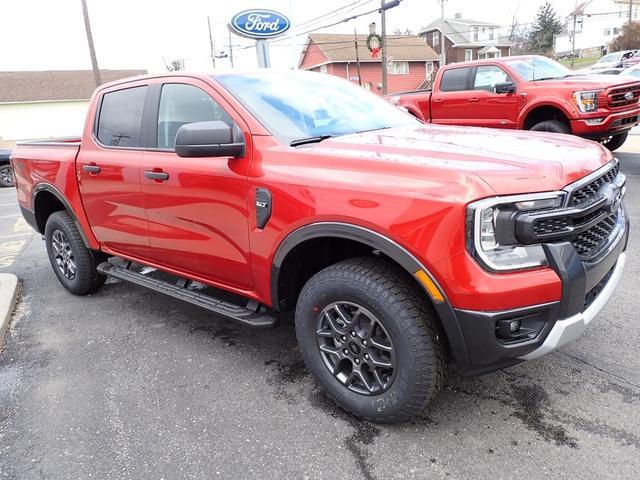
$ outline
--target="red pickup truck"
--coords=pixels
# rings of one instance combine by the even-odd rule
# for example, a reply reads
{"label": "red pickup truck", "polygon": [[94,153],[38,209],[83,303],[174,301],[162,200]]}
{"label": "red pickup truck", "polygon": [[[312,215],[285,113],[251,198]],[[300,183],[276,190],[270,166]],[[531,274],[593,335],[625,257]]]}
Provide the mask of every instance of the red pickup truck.
{"label": "red pickup truck", "polygon": [[357,415],[379,422],[405,421],[427,404],[440,388],[449,357],[468,373],[481,373],[538,357],[577,337],[595,317],[613,293],[625,265],[628,223],[624,206],[625,178],[612,154],[600,145],[567,135],[427,125],[372,94],[335,77],[308,72],[242,74],[144,76],[100,86],[93,96],[82,138],[18,144],[12,157],[19,203],[26,221],[42,234],[54,273],[65,288],[78,296],[96,292],[109,276],[138,284],[210,310],[223,317],[253,327],[273,327],[280,312],[295,311],[295,326],[301,354],[317,381],[340,406]]}
{"label": "red pickup truck", "polygon": [[555,61],[541,56],[514,56],[452,64],[441,68],[437,73],[431,90],[394,94],[387,97],[391,103],[405,108],[422,121],[432,123],[567,133],[598,141],[613,151],[623,145],[631,128],[638,124],[640,111],[640,82],[632,78],[609,75],[578,75]]}

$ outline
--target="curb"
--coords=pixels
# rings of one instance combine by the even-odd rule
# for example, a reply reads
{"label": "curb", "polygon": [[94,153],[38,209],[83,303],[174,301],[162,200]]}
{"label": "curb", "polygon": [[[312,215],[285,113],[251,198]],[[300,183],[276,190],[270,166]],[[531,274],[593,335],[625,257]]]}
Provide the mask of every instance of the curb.
{"label": "curb", "polygon": [[17,297],[19,285],[18,279],[15,274],[4,273],[0,273],[0,347],[2,347],[4,343],[4,336],[11,320]]}

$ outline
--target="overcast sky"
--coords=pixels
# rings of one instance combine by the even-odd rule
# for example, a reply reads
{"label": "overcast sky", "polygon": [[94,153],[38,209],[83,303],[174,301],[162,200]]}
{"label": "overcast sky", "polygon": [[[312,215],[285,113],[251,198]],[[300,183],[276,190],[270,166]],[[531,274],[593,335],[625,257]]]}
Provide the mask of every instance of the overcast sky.
{"label": "overcast sky", "polygon": [[[227,50],[229,42],[227,24],[234,13],[247,8],[270,8],[281,12],[290,17],[294,31],[301,32],[335,22],[347,17],[374,9],[380,0],[205,0],[87,0],[100,68],[141,68],[154,72],[164,70],[163,59],[185,58],[187,70],[208,71],[212,69],[209,51],[207,16],[211,17],[216,50]],[[0,70],[90,69],[91,65],[87,47],[80,0],[0,0]],[[541,0],[445,0],[445,16],[452,18],[457,11],[467,18],[510,25],[514,12],[522,23],[532,22]],[[388,33],[397,28],[416,31],[440,15],[439,0],[403,0],[400,6],[387,12]],[[306,34],[292,38],[286,38],[272,44],[270,50],[273,67],[290,67],[296,65]],[[252,41],[232,36],[236,68],[255,68],[257,63]],[[323,29],[317,32],[352,33],[355,27],[359,33],[367,33],[369,22],[381,23],[379,14],[373,13],[349,22]],[[576,0],[550,0],[562,17],[569,13]],[[326,13],[353,3],[355,4],[309,25],[304,23]],[[217,68],[229,68],[228,59],[218,59]]]}

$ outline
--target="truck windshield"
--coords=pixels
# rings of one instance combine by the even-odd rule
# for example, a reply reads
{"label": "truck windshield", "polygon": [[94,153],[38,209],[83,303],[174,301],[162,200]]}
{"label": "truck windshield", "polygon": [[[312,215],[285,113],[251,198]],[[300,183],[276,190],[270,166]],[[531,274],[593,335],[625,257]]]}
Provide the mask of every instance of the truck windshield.
{"label": "truck windshield", "polygon": [[219,82],[276,137],[287,144],[300,145],[317,141],[332,137],[399,126],[418,125],[419,121],[375,95],[349,82],[331,75],[309,72],[276,73],[267,71],[263,73],[218,75],[214,78]]}
{"label": "truck windshield", "polygon": [[516,71],[525,81],[534,81],[552,79],[564,78],[572,74],[572,71],[557,62],[544,57],[532,57],[530,58],[506,60],[506,64]]}

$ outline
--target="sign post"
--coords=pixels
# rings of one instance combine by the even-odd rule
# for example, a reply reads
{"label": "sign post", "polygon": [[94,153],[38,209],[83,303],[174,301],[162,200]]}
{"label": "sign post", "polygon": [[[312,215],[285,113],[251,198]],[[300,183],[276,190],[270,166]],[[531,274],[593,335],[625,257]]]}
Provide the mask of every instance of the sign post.
{"label": "sign post", "polygon": [[261,69],[270,67],[270,60],[267,39],[277,37],[285,33],[290,27],[290,21],[286,16],[273,10],[257,9],[253,9],[240,12],[233,16],[228,26],[230,31],[240,36],[256,40],[256,50],[258,65]]}

